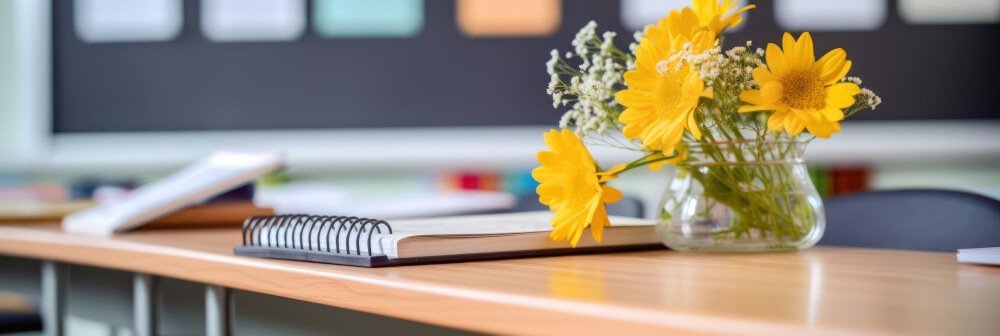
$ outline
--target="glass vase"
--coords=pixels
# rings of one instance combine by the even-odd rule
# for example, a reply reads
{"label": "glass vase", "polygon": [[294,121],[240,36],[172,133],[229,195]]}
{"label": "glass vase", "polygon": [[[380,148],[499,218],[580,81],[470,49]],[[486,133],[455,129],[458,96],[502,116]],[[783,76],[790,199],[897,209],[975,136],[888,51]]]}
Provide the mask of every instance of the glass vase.
{"label": "glass vase", "polygon": [[808,248],[818,242],[823,233],[825,222],[822,201],[809,175],[802,157],[807,141],[775,141],[707,143],[689,146],[689,160],[677,166],[677,170],[660,203],[657,230],[664,244],[675,250],[714,252],[739,252],[795,250]]}

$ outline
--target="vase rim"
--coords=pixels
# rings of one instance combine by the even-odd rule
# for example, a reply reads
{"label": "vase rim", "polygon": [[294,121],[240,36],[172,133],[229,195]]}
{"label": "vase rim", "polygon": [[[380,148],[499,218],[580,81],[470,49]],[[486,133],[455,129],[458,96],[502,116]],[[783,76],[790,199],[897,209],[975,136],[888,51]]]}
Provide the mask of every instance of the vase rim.
{"label": "vase rim", "polygon": [[690,146],[719,145],[732,145],[753,144],[757,143],[764,144],[779,144],[783,143],[796,144],[807,144],[812,140],[794,139],[770,139],[766,140],[734,140],[724,141],[702,142],[701,141],[687,144]]}
{"label": "vase rim", "polygon": [[689,159],[676,165],[687,166],[741,165],[746,164],[804,164],[803,155],[809,141],[797,139],[775,139],[773,140],[749,140],[702,142],[688,144]]}

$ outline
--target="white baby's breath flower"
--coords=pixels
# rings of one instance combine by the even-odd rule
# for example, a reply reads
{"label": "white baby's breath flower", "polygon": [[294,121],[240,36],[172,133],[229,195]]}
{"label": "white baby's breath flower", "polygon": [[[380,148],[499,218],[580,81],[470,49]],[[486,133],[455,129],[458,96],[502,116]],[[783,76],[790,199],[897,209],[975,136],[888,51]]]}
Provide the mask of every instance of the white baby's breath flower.
{"label": "white baby's breath flower", "polygon": [[746,51],[746,47],[738,46],[726,51],[726,56],[731,57],[738,57],[738,56]]}
{"label": "white baby's breath flower", "polygon": [[556,72],[555,67],[559,60],[559,55],[558,50],[554,49],[550,52],[550,59],[546,63],[546,69],[547,73],[551,76],[556,76]]}
{"label": "white baby's breath flower", "polygon": [[857,96],[864,101],[864,102],[870,109],[875,110],[877,106],[881,104],[882,99],[878,96],[871,90],[866,88],[862,88]]}
{"label": "white baby's breath flower", "polygon": [[868,105],[871,106],[871,109],[874,110],[881,104],[882,100],[879,96],[877,96],[873,95],[868,102]]}
{"label": "white baby's breath flower", "polygon": [[602,37],[603,41],[600,47],[600,53],[603,55],[607,55],[611,50],[614,46],[613,44],[613,40],[616,36],[616,33],[608,31],[604,33]]}
{"label": "white baby's breath flower", "polygon": [[656,69],[658,73],[662,75],[663,74],[667,73],[670,69],[670,64],[668,60],[660,60],[656,65]]}
{"label": "white baby's breath flower", "polygon": [[556,91],[558,86],[561,82],[561,80],[559,76],[554,74],[550,76],[550,80],[547,87],[547,92],[548,94],[552,94]]}
{"label": "white baby's breath flower", "polygon": [[572,122],[574,118],[574,114],[573,110],[568,112],[563,114],[564,115],[560,118],[559,125],[560,128],[570,128],[572,127],[571,122]]}
{"label": "white baby's breath flower", "polygon": [[589,50],[587,46],[587,43],[596,38],[596,29],[597,25],[595,21],[591,20],[576,34],[571,44],[574,46],[576,54],[582,57],[586,60],[586,58],[589,54]]}
{"label": "white baby's breath flower", "polygon": [[568,107],[560,119],[560,127],[572,129],[580,136],[590,133],[602,133],[609,129],[618,128],[617,116],[621,111],[621,107],[615,100],[614,93],[624,86],[623,76],[625,71],[634,67],[634,57],[630,54],[626,54],[615,47],[613,39],[617,36],[615,32],[608,32],[598,35],[596,23],[591,21],[586,24],[575,36],[572,42],[573,51],[565,53],[566,59],[558,58],[558,52],[552,53],[546,70],[551,69],[555,76],[550,73],[550,82],[547,91],[553,99],[553,105],[557,107],[562,106]]}

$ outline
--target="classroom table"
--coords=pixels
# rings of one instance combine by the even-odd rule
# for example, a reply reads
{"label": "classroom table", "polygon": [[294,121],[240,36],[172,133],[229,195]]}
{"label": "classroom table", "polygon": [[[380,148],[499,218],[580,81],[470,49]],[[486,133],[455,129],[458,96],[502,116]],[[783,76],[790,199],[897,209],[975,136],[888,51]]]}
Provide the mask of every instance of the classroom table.
{"label": "classroom table", "polygon": [[[106,237],[92,237],[63,233],[56,224],[0,225],[0,286],[27,288],[36,280],[47,334],[64,332],[67,315],[109,316],[116,308],[125,315],[105,319],[130,328],[137,335],[188,333],[192,324],[204,335],[265,334],[295,329],[294,334],[357,333],[453,334],[588,335],[747,334],[760,335],[845,334],[877,335],[898,334],[1000,335],[1000,267],[958,264],[953,253],[824,247],[795,252],[731,254],[686,253],[662,250],[379,268],[365,268],[234,256],[231,249],[241,241],[240,228],[151,230]],[[109,306],[96,312],[90,304]]]}

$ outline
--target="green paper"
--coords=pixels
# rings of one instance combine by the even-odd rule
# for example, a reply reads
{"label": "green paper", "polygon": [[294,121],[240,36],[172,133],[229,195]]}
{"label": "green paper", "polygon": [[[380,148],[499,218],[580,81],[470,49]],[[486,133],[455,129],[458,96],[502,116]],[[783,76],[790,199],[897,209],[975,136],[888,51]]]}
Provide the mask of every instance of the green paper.
{"label": "green paper", "polygon": [[422,0],[315,0],[313,11],[313,23],[315,31],[322,37],[335,38],[369,37],[402,38],[415,36],[421,31],[424,23],[424,4]]}

